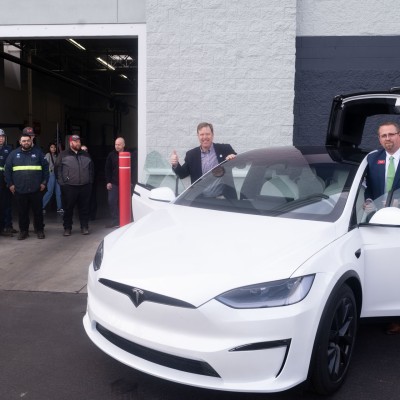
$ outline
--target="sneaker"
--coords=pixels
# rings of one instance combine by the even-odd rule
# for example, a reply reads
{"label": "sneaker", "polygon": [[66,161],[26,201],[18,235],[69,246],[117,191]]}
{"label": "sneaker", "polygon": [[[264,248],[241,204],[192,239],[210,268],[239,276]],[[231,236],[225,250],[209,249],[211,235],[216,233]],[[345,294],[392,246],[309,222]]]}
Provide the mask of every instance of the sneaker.
{"label": "sneaker", "polygon": [[37,238],[40,239],[44,239],[45,237],[44,231],[37,231]]}
{"label": "sneaker", "polygon": [[29,235],[28,231],[23,231],[19,232],[17,239],[19,240],[23,240],[29,237]]}
{"label": "sneaker", "polygon": [[64,232],[63,236],[71,236],[71,229],[65,229]]}
{"label": "sneaker", "polygon": [[88,228],[86,227],[82,228],[81,229],[81,234],[84,235],[88,235],[89,233]]}
{"label": "sneaker", "polygon": [[57,213],[61,213],[60,214],[64,213],[64,211],[61,207],[60,209],[57,209]]}

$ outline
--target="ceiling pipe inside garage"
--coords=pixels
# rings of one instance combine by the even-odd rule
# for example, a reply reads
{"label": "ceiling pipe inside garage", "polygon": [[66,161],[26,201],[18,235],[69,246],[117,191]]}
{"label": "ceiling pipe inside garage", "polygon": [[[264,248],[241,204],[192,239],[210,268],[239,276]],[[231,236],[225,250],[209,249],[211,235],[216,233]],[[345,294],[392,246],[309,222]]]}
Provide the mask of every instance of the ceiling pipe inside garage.
{"label": "ceiling pipe inside garage", "polygon": [[56,79],[61,80],[70,84],[98,95],[106,98],[110,100],[114,98],[114,96],[108,93],[91,87],[64,76],[51,71],[47,69],[26,61],[20,59],[9,54],[4,52],[0,52],[0,57],[7,60],[21,65],[32,70],[34,70],[52,77]]}

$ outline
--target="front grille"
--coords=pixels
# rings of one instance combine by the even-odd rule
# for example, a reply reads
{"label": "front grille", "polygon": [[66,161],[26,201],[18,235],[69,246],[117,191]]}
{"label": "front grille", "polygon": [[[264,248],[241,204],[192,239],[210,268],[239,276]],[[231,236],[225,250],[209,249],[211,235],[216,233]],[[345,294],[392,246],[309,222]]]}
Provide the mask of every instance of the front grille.
{"label": "front grille", "polygon": [[[136,307],[137,307],[142,303],[146,301],[166,305],[185,308],[197,308],[191,304],[178,299],[166,296],[131,286],[107,279],[101,277],[98,281],[102,284],[112,289],[124,294],[128,296]],[[140,296],[137,292],[136,291],[140,292]]]}
{"label": "front grille", "polygon": [[176,356],[145,347],[136,343],[132,342],[113,333],[98,323],[96,323],[96,328],[99,333],[114,345],[129,353],[141,358],[159,365],[178,370],[190,373],[220,378],[219,374],[211,367],[208,363]]}

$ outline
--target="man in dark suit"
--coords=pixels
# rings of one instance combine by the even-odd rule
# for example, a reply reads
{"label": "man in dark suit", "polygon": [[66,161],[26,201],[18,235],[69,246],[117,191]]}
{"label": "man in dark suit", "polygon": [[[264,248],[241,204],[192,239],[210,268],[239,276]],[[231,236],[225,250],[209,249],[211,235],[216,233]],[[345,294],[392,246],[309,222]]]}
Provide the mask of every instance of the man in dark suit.
{"label": "man in dark suit", "polygon": [[367,188],[365,194],[365,199],[375,200],[386,192],[400,188],[400,171],[397,167],[399,163],[400,153],[400,127],[397,123],[391,122],[387,122],[380,125],[378,129],[378,135],[379,141],[383,148],[368,155],[367,159],[368,163],[366,179]]}
{"label": "man in dark suit", "polygon": [[236,154],[231,145],[227,144],[223,144],[213,143],[214,135],[213,124],[204,122],[198,125],[197,130],[197,135],[199,140],[200,146],[192,149],[187,152],[185,157],[185,161],[183,165],[180,164],[178,156],[175,150],[171,156],[170,162],[173,170],[178,177],[182,179],[190,176],[191,183],[193,183],[204,174],[216,166],[223,161],[235,158]]}
{"label": "man in dark suit", "polygon": [[[385,122],[378,127],[378,135],[379,141],[383,149],[370,153],[367,157],[368,162],[366,180],[367,187],[365,193],[366,202],[364,207],[367,212],[375,210],[374,201],[388,192],[400,188],[400,168],[398,168],[400,156],[400,127],[397,123],[391,122]],[[396,322],[389,325],[387,329],[387,334],[400,334],[400,322]],[[378,204],[378,208],[381,206]]]}

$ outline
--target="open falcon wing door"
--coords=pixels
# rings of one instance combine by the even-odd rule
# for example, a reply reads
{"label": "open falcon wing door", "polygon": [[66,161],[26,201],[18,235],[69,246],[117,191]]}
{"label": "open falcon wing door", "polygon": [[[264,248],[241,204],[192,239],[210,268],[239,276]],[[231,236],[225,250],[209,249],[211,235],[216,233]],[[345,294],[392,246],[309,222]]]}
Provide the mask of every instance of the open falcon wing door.
{"label": "open falcon wing door", "polygon": [[134,222],[152,211],[167,207],[169,203],[175,199],[185,188],[185,184],[179,179],[175,175],[168,161],[162,157],[160,153],[153,151],[147,155],[145,165],[141,175],[140,182],[136,184],[132,197],[132,211]]}
{"label": "open falcon wing door", "polygon": [[376,128],[381,122],[392,121],[400,123],[400,88],[393,88],[388,91],[366,92],[336,96],[333,100],[326,139],[326,145],[330,145],[338,148],[343,147],[363,147],[373,149],[377,148],[379,144],[377,140]]}

